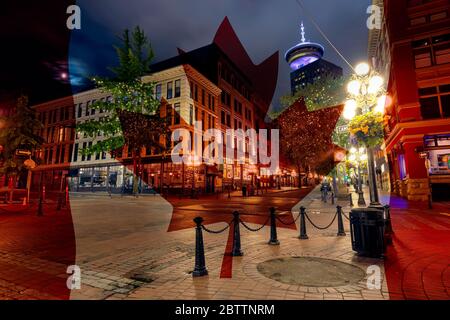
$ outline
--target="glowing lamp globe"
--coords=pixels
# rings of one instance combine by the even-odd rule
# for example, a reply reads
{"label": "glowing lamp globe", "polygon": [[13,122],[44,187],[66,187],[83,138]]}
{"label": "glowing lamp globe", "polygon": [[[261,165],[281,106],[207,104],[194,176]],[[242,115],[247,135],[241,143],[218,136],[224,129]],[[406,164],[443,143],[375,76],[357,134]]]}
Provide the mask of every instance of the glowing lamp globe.
{"label": "glowing lamp globe", "polygon": [[355,67],[355,71],[357,75],[362,76],[364,76],[368,74],[370,70],[370,68],[368,64],[366,63],[360,63]]}

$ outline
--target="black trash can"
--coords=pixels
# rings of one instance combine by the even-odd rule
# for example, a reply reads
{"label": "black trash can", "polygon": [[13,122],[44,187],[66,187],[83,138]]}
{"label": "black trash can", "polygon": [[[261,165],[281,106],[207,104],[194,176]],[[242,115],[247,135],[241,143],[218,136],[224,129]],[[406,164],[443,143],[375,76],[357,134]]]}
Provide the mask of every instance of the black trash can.
{"label": "black trash can", "polygon": [[356,208],[351,210],[350,217],[350,228],[352,245],[352,249],[362,256],[377,258],[382,257],[385,252],[385,236],[384,238],[385,228],[384,211],[376,208]]}

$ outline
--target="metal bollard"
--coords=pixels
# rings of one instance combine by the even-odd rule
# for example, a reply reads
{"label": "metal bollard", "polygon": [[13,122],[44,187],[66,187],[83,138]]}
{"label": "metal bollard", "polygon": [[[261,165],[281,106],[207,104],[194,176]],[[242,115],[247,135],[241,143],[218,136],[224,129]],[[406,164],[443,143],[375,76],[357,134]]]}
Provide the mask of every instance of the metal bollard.
{"label": "metal bollard", "polygon": [[385,205],[384,207],[385,211],[386,227],[386,232],[390,233],[394,233],[392,227],[391,219],[390,214],[390,207],[389,205]]}
{"label": "metal bollard", "polygon": [[392,228],[392,226],[390,214],[390,207],[389,205],[385,205],[384,207],[385,219],[385,232],[386,236],[387,244],[392,244],[392,235],[394,232]]}
{"label": "metal bollard", "polygon": [[202,217],[197,217],[193,219],[196,224],[196,237],[195,260],[195,265],[194,270],[192,273],[193,277],[199,277],[204,276],[208,274],[208,272],[205,265],[205,261],[204,248],[202,232],[202,222],[204,221]]}
{"label": "metal bollard", "polygon": [[364,197],[364,193],[360,190],[359,192],[358,190],[358,205],[361,206],[365,206],[366,204]]}
{"label": "metal bollard", "polygon": [[346,235],[343,224],[342,213],[342,208],[341,206],[337,206],[337,210],[338,226],[338,231],[337,236],[346,236]]}
{"label": "metal bollard", "polygon": [[352,197],[352,193],[349,193],[349,197],[350,207],[354,207],[354,205]]}
{"label": "metal bollard", "polygon": [[38,209],[37,216],[43,216],[43,200],[42,196],[40,196],[38,205]]}
{"label": "metal bollard", "polygon": [[270,209],[270,219],[271,223],[270,236],[270,241],[267,243],[270,245],[279,245],[280,243],[277,238],[276,221],[275,209],[276,208],[272,207]]}
{"label": "metal bollard", "polygon": [[299,239],[308,239],[309,237],[307,236],[306,229],[306,223],[305,219],[306,209],[303,207],[301,207],[300,210],[300,232]]}
{"label": "metal bollard", "polygon": [[233,212],[234,220],[234,226],[233,241],[232,256],[241,256],[244,254],[241,250],[240,232],[239,225],[240,224],[239,217],[239,213],[240,212],[237,211]]}

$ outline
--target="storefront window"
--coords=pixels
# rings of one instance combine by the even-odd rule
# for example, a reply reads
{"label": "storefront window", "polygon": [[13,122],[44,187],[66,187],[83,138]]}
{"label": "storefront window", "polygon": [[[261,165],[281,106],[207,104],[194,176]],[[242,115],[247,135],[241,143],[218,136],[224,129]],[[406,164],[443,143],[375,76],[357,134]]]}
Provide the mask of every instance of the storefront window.
{"label": "storefront window", "polygon": [[109,183],[109,187],[114,188],[119,188],[122,186],[123,182],[123,166],[111,166],[109,169],[109,175],[108,179]]}
{"label": "storefront window", "polygon": [[96,188],[102,187],[106,187],[107,185],[107,167],[98,167],[94,168],[92,183],[93,188],[98,187]]}
{"label": "storefront window", "polygon": [[91,186],[92,172],[92,168],[80,168],[79,185],[82,188],[90,188]]}
{"label": "storefront window", "polygon": [[428,157],[430,164],[430,174],[450,174],[450,134],[448,135],[425,136],[424,141],[425,149],[428,153]]}

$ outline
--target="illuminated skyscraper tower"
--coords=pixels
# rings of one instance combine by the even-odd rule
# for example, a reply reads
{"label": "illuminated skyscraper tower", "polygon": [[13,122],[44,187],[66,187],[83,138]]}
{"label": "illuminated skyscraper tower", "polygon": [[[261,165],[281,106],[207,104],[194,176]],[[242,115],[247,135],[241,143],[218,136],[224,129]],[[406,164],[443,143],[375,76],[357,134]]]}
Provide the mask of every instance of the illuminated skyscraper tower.
{"label": "illuminated skyscraper tower", "polygon": [[330,75],[337,77],[342,76],[342,68],[334,64],[323,59],[322,58],[324,54],[324,49],[322,45],[307,41],[305,37],[305,29],[302,21],[301,26],[301,42],[288,50],[285,54],[285,58],[291,69],[291,90],[293,95],[296,90],[307,85],[308,83],[312,83],[323,76]]}

